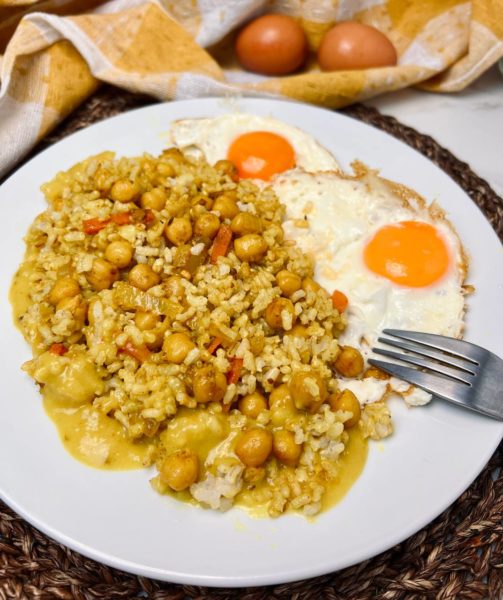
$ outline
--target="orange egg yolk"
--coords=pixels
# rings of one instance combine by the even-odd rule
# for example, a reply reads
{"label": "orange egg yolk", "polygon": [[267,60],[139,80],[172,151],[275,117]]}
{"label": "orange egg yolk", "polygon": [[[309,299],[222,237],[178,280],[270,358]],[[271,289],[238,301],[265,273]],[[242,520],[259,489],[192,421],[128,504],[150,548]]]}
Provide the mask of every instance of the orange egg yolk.
{"label": "orange egg yolk", "polygon": [[449,265],[449,252],[443,239],[435,227],[427,223],[415,221],[404,221],[384,226],[379,229],[364,249],[364,261],[368,268],[375,273],[403,286],[414,287],[424,287],[432,284],[441,279],[448,269]]}
{"label": "orange egg yolk", "polygon": [[295,167],[295,153],[292,147],[286,139],[274,133],[265,131],[256,131],[243,134],[236,138],[229,147],[227,158],[237,167],[240,178],[255,178],[268,180],[274,175]]}

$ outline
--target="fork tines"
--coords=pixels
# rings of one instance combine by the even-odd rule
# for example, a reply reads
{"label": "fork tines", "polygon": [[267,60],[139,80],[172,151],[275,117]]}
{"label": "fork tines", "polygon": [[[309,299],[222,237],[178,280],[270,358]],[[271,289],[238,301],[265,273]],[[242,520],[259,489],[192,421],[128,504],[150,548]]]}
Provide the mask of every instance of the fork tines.
{"label": "fork tines", "polygon": [[[401,349],[404,353],[378,348],[372,349],[375,353],[426,369],[464,383],[470,385],[470,377],[475,375],[475,362],[465,357],[461,359],[459,352],[453,357],[453,345],[449,342],[455,341],[445,337],[390,329],[384,329],[383,333],[401,338],[399,340],[382,337],[378,337],[378,342]],[[434,338],[441,338],[444,348],[440,348],[438,344],[433,347]],[[424,360],[423,356],[431,360]]]}
{"label": "fork tines", "polygon": [[393,376],[408,382],[442,398],[470,409],[499,419],[503,419],[503,387],[500,383],[503,379],[503,361],[491,352],[468,342],[439,335],[391,329],[384,329],[383,333],[389,337],[379,337],[378,342],[399,349],[401,352],[378,347],[373,348],[374,353],[399,361],[395,363],[372,359],[368,362]]}

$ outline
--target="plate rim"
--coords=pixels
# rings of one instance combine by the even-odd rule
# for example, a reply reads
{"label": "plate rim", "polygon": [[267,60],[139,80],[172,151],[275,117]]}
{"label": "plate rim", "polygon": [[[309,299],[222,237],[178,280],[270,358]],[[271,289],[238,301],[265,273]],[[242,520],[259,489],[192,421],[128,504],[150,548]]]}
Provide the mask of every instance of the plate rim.
{"label": "plate rim", "polygon": [[308,567],[297,569],[297,575],[293,576],[287,574],[277,577],[273,575],[259,575],[251,577],[210,576],[194,574],[188,576],[182,573],[142,565],[136,562],[117,558],[97,550],[70,537],[35,519],[21,506],[0,490],[0,498],[10,508],[31,525],[46,535],[51,539],[90,559],[132,575],[140,576],[178,585],[195,585],[213,588],[236,588],[288,584],[332,574],[374,558],[407,540],[436,519],[464,493],[481,473],[503,439],[503,431],[501,437],[491,449],[484,454],[484,458],[480,462],[480,470],[474,478],[466,485],[462,484],[455,493],[456,497],[454,501],[447,501],[436,515],[424,523],[424,519],[419,519],[411,524],[408,532],[404,537],[403,530],[395,536],[393,543],[385,542],[380,546],[370,547],[363,557],[357,561],[349,559],[334,570],[327,570],[327,565],[322,564],[318,568]]}
{"label": "plate rim", "polygon": [[[32,518],[28,511],[0,488],[0,498],[29,523],[53,539],[83,555],[112,567],[139,575],[176,583],[188,583],[213,587],[223,586],[234,587],[279,584],[314,577],[334,571],[332,567],[328,570],[326,565],[313,569],[313,566],[297,569],[295,577],[291,574],[281,577],[259,575],[249,578],[238,576],[234,579],[224,576],[216,576],[212,577],[182,574],[150,567],[114,557],[96,550]],[[175,104],[199,104],[204,101],[221,102],[226,100],[218,97],[205,97],[201,98],[161,103],[154,102],[147,105],[123,112],[78,130],[46,148],[15,170],[9,176],[0,186],[0,194],[5,186],[28,170],[50,150],[55,152],[59,145],[94,127],[99,127],[102,123],[120,119],[127,115],[141,111],[147,111],[153,107],[157,109],[161,106],[169,107]],[[479,475],[499,444],[503,435],[503,426],[494,446],[488,447],[479,461],[474,477],[467,483],[461,484],[451,499],[435,510],[435,516],[419,519],[411,524],[405,535],[403,529],[395,537],[392,544],[389,540],[379,549],[372,549],[356,562],[361,562],[373,557],[403,541],[433,521],[465,491]],[[403,140],[397,138],[373,125],[340,113],[335,113],[337,116],[376,130],[381,134],[390,137],[395,142],[405,145],[428,161],[431,166],[438,169],[456,185],[478,210],[497,238],[496,233],[484,213],[459,184],[446,172],[421,153],[407,145]],[[320,110],[334,116],[333,111],[300,102],[265,98],[242,98],[245,103],[274,104],[292,103],[304,108]],[[344,560],[336,569],[338,571],[356,563],[353,559],[345,564]]]}

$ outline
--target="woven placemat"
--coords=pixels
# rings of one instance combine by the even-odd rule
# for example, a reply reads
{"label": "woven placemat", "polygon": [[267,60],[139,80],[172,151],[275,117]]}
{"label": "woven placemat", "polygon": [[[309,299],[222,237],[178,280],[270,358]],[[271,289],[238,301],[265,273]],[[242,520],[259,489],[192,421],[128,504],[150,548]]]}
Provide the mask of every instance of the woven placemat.
{"label": "woven placemat", "polygon": [[[84,557],[47,538],[0,502],[0,599],[21,598],[80,600],[129,598],[148,598],[158,600],[201,600],[211,598],[218,600],[263,600],[267,598],[305,600],[361,600],[478,599],[503,600],[503,445],[500,445],[490,462],[469,489],[449,508],[428,526],[401,544],[374,558],[337,573],[295,583],[261,588],[251,588],[236,590],[174,585],[138,577],[102,565]],[[435,162],[461,186],[488,217],[499,236],[503,240],[503,200],[465,164],[428,137],[371,108],[356,104],[342,112],[385,131],[402,140]],[[92,123],[121,112],[151,103],[152,99],[105,86],[86,102],[36,148],[34,154],[67,135]]]}

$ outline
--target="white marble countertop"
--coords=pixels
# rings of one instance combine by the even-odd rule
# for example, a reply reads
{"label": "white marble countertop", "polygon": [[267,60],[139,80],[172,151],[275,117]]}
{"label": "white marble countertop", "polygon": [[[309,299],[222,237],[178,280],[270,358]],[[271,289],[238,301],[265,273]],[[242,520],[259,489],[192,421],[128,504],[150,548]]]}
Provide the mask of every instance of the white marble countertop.
{"label": "white marble countertop", "polygon": [[365,103],[379,109],[382,113],[394,116],[401,122],[414,128],[418,131],[432,136],[437,142],[449,150],[458,158],[468,163],[477,174],[486,180],[499,195],[503,197],[503,77],[496,65],[474,83],[468,90],[455,94],[435,94],[413,89],[409,89],[378,97]]}

